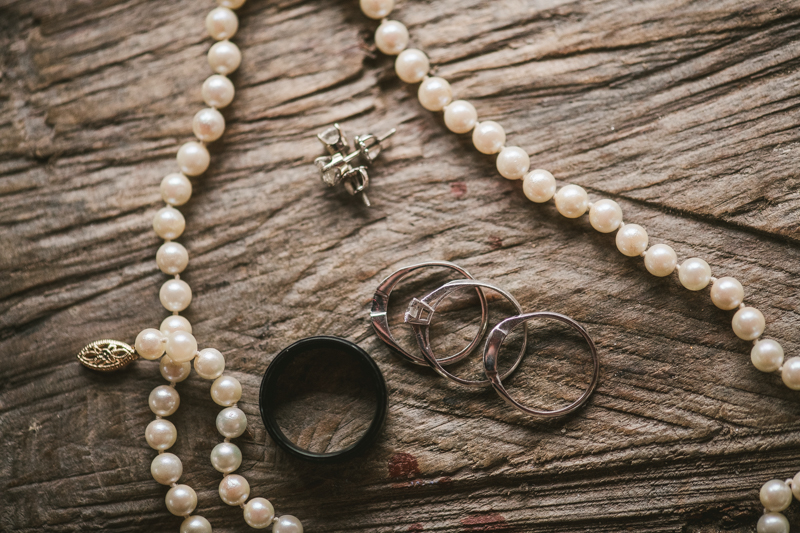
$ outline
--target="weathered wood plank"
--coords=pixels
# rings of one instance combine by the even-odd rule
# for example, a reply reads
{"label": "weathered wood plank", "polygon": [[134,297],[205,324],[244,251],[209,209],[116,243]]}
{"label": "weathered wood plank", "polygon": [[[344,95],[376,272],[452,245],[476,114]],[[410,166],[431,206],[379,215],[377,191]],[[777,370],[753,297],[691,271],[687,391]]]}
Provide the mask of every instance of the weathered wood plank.
{"label": "weathered wood plank", "polygon": [[[612,239],[524,199],[518,184],[496,178],[492,158],[479,155],[415,102],[415,89],[395,80],[390,59],[375,54],[369,23],[354,2],[251,1],[242,10],[238,42],[245,54],[224,138],[212,146],[212,164],[185,209],[190,266],[185,276],[196,296],[187,314],[202,345],[221,348],[245,390],[242,405],[250,420],[250,434],[240,440],[253,493],[269,497],[280,512],[301,516],[309,531],[753,531],[760,509],[756,491],[767,478],[792,476],[800,467],[799,395],[748,364],[749,347],[730,332],[730,314],[713,308],[707,296],[648,275],[639,260],[622,258]],[[180,522],[163,507],[164,488],[152,482],[147,467],[153,455],[141,436],[150,418],[146,397],[160,381],[155,365],[142,362],[120,375],[99,376],[81,369],[73,356],[86,342],[109,335],[127,341],[164,318],[156,294],[164,278],[152,261],[158,242],[150,228],[161,176],[173,170],[176,147],[191,137],[190,116],[202,106],[198,88],[208,74],[203,19],[213,2],[0,0],[0,312],[0,439],[0,530],[9,531],[177,530]],[[799,352],[797,187],[800,2],[682,1],[453,0],[446,2],[400,2],[395,16],[409,26],[414,44],[429,52],[437,72],[451,80],[457,95],[475,102],[481,117],[502,122],[512,143],[529,150],[535,165],[621,203],[627,220],[644,224],[654,242],[669,243],[681,257],[704,256],[718,275],[734,275],[746,285],[748,301],[765,311],[769,333],[791,354]],[[374,286],[393,269],[423,259],[455,260],[477,276],[509,288],[526,308],[563,312],[585,323],[601,348],[601,385],[587,407],[565,420],[542,423],[515,414],[490,392],[452,388],[423,368],[411,368],[391,353],[370,330],[367,313]],[[257,390],[269,358],[295,339],[321,333],[350,337],[374,355],[390,386],[391,406],[386,429],[374,451],[358,464],[326,469],[301,464],[276,451],[258,417]],[[337,120],[353,132],[399,127],[376,169],[369,210],[320,186],[310,163],[320,152],[314,133]],[[223,505],[215,492],[220,477],[207,461],[216,436],[207,384],[194,377],[179,386],[183,405],[175,418],[186,479],[200,494],[199,510],[220,531],[243,531],[241,512]],[[510,382],[529,401],[549,402],[577,396],[586,361],[568,358],[574,338],[552,339]],[[440,335],[464,318],[457,313],[442,320]],[[471,332],[463,331],[438,345],[446,351]],[[796,503],[787,514],[797,524]]]}

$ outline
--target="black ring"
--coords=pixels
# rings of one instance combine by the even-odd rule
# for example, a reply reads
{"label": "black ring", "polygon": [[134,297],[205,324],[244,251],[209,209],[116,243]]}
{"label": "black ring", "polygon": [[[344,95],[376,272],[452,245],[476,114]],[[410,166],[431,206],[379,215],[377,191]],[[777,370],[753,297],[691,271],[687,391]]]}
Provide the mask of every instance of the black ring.
{"label": "black ring", "polygon": [[[379,434],[387,415],[388,396],[385,381],[382,373],[377,365],[367,352],[352,342],[337,337],[327,336],[316,336],[300,340],[281,351],[267,368],[260,389],[259,406],[262,419],[269,434],[278,446],[291,455],[300,459],[316,463],[333,463],[346,461],[360,454],[374,442]],[[369,427],[365,433],[357,442],[339,451],[327,453],[315,453],[299,447],[284,434],[276,420],[274,410],[277,391],[280,380],[289,363],[297,357],[309,351],[326,348],[350,355],[371,377],[370,382],[374,389],[376,401],[375,414]]]}

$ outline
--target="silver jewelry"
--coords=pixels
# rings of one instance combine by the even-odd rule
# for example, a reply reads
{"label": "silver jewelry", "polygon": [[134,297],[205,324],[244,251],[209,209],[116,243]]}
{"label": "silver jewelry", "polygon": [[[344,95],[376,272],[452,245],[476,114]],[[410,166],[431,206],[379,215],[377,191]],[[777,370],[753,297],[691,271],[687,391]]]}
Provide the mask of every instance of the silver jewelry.
{"label": "silver jewelry", "polygon": [[[414,272],[423,268],[434,267],[448,268],[455,271],[469,279],[474,279],[466,270],[452,263],[444,261],[431,261],[417,264],[400,269],[395,272],[382,281],[374,293],[372,307],[370,315],[372,323],[378,337],[409,362],[423,366],[427,364],[426,358],[410,353],[399,346],[391,334],[387,316],[389,297],[396,286],[405,278]],[[481,290],[477,289],[481,307],[481,317],[482,325],[480,330],[469,345],[455,354],[438,359],[434,357],[440,365],[448,365],[459,361],[469,355],[480,342],[488,328],[488,306],[485,296]]]}
{"label": "silver jewelry", "polygon": [[[370,184],[367,169],[382,151],[381,143],[393,135],[397,129],[391,130],[381,137],[370,134],[355,137],[355,148],[351,147],[350,143],[344,131],[337,123],[320,133],[316,136],[324,146],[330,155],[318,157],[315,161],[315,165],[319,169],[321,180],[331,188],[341,183],[350,195],[360,194],[362,200],[367,207],[371,205],[365,191]],[[361,164],[357,166],[351,164],[357,160]]]}
{"label": "silver jewelry", "polygon": [[[427,364],[441,376],[459,384],[470,387],[491,386],[501,398],[517,409],[529,415],[550,418],[566,415],[584,405],[596,388],[599,378],[599,360],[596,347],[585,328],[576,321],[564,315],[551,312],[537,312],[524,314],[521,306],[511,294],[496,285],[473,279],[467,271],[450,262],[426,262],[403,268],[395,272],[382,281],[374,295],[371,316],[372,323],[379,337],[408,361],[417,364]],[[593,364],[589,385],[579,398],[567,406],[554,410],[533,409],[514,400],[501,382],[518,368],[525,354],[527,343],[528,321],[536,318],[547,318],[560,321],[577,330],[588,344]],[[478,291],[482,310],[482,327],[480,332],[466,348],[456,354],[443,358],[437,358],[431,347],[429,328],[437,308],[445,298],[454,292],[464,288],[472,288]],[[400,348],[390,332],[387,316],[389,295],[400,281],[415,271],[425,267],[443,267],[452,269],[468,278],[451,281],[432,291],[421,298],[414,298],[410,303],[403,320],[412,326],[422,357],[416,356]],[[447,371],[444,366],[462,359],[469,354],[483,336],[488,319],[484,289],[492,290],[500,294],[513,304],[518,314],[502,321],[495,326],[488,335],[483,354],[483,366],[486,380],[469,380],[458,377]],[[524,329],[523,342],[517,358],[512,367],[501,375],[498,370],[498,355],[503,343],[511,331],[521,323]]]}
{"label": "silver jewelry", "polygon": [[[561,314],[550,312],[534,312],[505,319],[494,327],[488,336],[483,355],[484,370],[494,389],[509,404],[527,414],[541,417],[552,418],[565,415],[574,411],[583,405],[588,399],[597,386],[599,375],[599,360],[595,344],[583,326],[571,318]],[[556,410],[538,410],[530,408],[514,400],[507,391],[502,383],[504,376],[498,375],[498,354],[503,342],[511,331],[520,324],[527,326],[528,321],[537,318],[548,318],[560,321],[577,330],[588,344],[591,353],[593,364],[592,374],[589,385],[581,396],[570,405]]]}
{"label": "silver jewelry", "polygon": [[[412,300],[405,315],[405,322],[412,326],[419,346],[425,360],[433,370],[443,377],[462,385],[470,387],[483,387],[492,385],[491,379],[475,380],[469,380],[460,378],[445,370],[433,354],[429,334],[429,327],[436,309],[447,296],[460,289],[467,287],[480,290],[484,288],[496,291],[512,303],[519,314],[523,313],[522,307],[510,293],[494,285],[479,280],[453,280],[420,298]],[[523,342],[517,359],[512,367],[502,375],[503,379],[510,376],[517,368],[524,357],[527,343],[527,324],[525,324]]]}

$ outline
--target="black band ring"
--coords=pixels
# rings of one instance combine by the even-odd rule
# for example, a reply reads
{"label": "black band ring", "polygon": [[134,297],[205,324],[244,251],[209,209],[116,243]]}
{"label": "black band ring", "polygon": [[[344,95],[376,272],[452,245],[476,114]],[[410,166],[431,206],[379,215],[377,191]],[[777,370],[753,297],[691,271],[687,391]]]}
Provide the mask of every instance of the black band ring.
{"label": "black band ring", "polygon": [[[377,365],[367,352],[352,342],[337,337],[327,336],[316,336],[300,340],[281,351],[268,366],[261,384],[259,399],[259,405],[261,416],[267,431],[277,445],[292,456],[307,461],[326,464],[346,461],[364,452],[377,439],[387,415],[388,396],[385,381],[382,373]],[[322,349],[348,355],[364,370],[375,393],[376,405],[371,423],[364,435],[353,444],[339,451],[326,453],[317,453],[301,448],[287,437],[280,428],[275,416],[276,396],[282,385],[281,380],[289,364],[296,358],[311,351]]]}

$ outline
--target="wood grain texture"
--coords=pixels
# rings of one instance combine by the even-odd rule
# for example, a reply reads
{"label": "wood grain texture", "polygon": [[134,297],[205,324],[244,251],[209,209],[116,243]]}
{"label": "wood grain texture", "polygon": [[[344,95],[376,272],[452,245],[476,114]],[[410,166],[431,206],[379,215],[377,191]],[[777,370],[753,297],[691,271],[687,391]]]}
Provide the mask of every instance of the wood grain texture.
{"label": "wood grain texture", "polygon": [[[223,139],[212,145],[212,164],[184,209],[190,265],[185,276],[196,296],[187,314],[201,345],[220,348],[245,391],[241,405],[249,418],[249,433],[239,440],[253,494],[267,496],[280,512],[301,517],[308,531],[755,532],[761,483],[800,471],[800,395],[750,365],[749,346],[730,332],[731,314],[712,307],[707,290],[690,294],[673,279],[653,279],[638,260],[620,256],[611,237],[526,200],[519,184],[497,177],[493,158],[475,153],[468,137],[447,133],[440,116],[426,112],[416,101],[416,88],[397,81],[390,59],[376,53],[371,34],[376,24],[360,15],[356,1],[251,0],[240,11],[238,42],[244,55]],[[161,177],[175,169],[174,153],[191,135],[191,116],[203,106],[198,89],[208,73],[203,18],[214,2],[133,0],[0,0],[0,441],[0,531],[177,531],[181,520],[168,514],[148,467],[153,455],[142,435],[150,418],[146,395],[161,381],[155,364],[141,361],[122,373],[101,376],[81,368],[74,356],[88,341],[110,337],[129,342],[165,317],[156,295],[165,278],[153,262],[158,241],[151,228]],[[414,45],[428,51],[437,72],[451,80],[456,96],[474,101],[481,117],[503,123],[510,143],[528,149],[534,165],[622,204],[625,220],[645,225],[652,241],[671,244],[681,257],[707,258],[715,274],[736,276],[790,356],[799,352],[800,233],[797,161],[800,154],[800,1],[710,0],[404,0],[392,16],[408,24]],[[369,298],[380,280],[398,267],[426,259],[451,260],[513,292],[526,309],[559,311],[582,321],[599,344],[602,367],[600,387],[585,408],[567,419],[543,423],[518,415],[489,392],[452,388],[426,369],[407,365],[377,340],[368,323]],[[260,377],[273,355],[293,341],[317,333],[353,339],[373,355],[387,377],[391,404],[386,430],[372,453],[356,464],[324,469],[301,464],[276,451],[257,415]],[[199,492],[199,511],[220,531],[246,531],[240,510],[221,504],[208,454],[218,438],[208,383],[193,377],[181,384],[176,452],[184,461],[184,479]],[[313,135],[336,120],[353,133],[399,128],[372,175],[371,210],[321,185],[311,164],[321,149]],[[552,339],[511,383],[531,403],[576,397],[586,363],[563,349],[571,339]],[[461,342],[457,334],[439,345],[444,351]],[[787,515],[800,526],[796,502]],[[440,331],[459,327],[448,317]]]}

